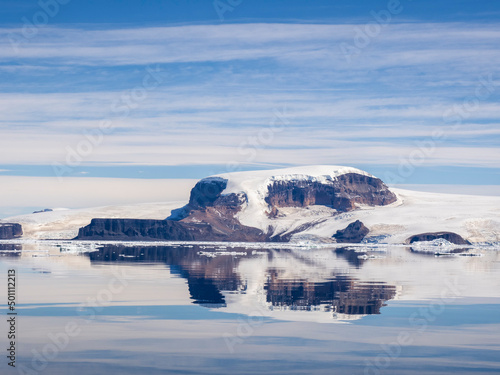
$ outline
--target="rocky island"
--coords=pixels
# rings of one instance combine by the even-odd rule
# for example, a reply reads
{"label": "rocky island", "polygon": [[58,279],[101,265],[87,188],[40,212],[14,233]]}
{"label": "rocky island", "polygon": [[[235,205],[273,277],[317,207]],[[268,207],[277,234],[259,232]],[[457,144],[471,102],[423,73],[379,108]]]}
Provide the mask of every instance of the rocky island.
{"label": "rocky island", "polygon": [[38,213],[7,218],[2,231],[3,239],[45,239],[99,241],[190,241],[235,242],[353,243],[394,244],[413,246],[414,243],[447,241],[457,247],[480,243],[500,244],[500,197],[473,196],[419,192],[389,187],[380,179],[364,171],[350,167],[321,165],[221,174],[204,178],[194,183],[185,202],[161,202],[99,207],[84,209],[48,209]]}
{"label": "rocky island", "polygon": [[22,226],[20,224],[14,223],[0,223],[0,239],[13,239],[21,237],[23,234]]}
{"label": "rocky island", "polygon": [[263,175],[261,181],[253,181],[254,185],[249,189],[229,191],[228,184],[235,184],[234,175],[209,177],[201,180],[192,188],[188,204],[176,210],[165,220],[117,219],[93,219],[89,225],[80,229],[77,239],[84,240],[161,240],[184,241],[243,241],[248,242],[289,241],[291,236],[306,229],[307,225],[288,233],[281,233],[270,226],[265,231],[256,226],[243,225],[238,215],[256,208],[269,220],[279,220],[282,208],[304,208],[312,206],[323,206],[329,209],[332,215],[352,211],[361,206],[382,206],[397,202],[397,197],[381,180],[355,168],[333,169],[326,174],[279,174]]}

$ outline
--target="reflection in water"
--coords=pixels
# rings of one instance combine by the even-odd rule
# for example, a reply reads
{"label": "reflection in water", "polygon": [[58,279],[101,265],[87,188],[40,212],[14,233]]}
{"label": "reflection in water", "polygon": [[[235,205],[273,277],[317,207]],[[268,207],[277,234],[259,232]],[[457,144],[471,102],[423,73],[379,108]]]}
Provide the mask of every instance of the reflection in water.
{"label": "reflection in water", "polygon": [[334,250],[336,254],[343,256],[349,263],[350,264],[355,267],[361,267],[364,261],[360,256],[360,253],[351,249],[345,248],[338,248]]}
{"label": "reflection in water", "polygon": [[[17,359],[19,364],[31,369],[39,354],[54,346],[53,337],[61,337],[68,324],[75,324],[81,330],[43,371],[23,372],[56,375],[135,374],[350,374],[379,373],[413,375],[418,372],[443,375],[450,374],[498,373],[500,346],[498,342],[500,323],[500,253],[498,249],[475,247],[469,251],[436,257],[435,252],[450,251],[442,246],[427,249],[383,246],[350,246],[342,249],[272,244],[266,246],[229,244],[222,245],[157,247],[149,243],[112,246],[95,243],[41,242],[23,244],[23,249],[9,244],[0,249],[0,273],[15,267],[19,280],[19,326],[23,331]],[[402,332],[408,337],[401,345]]]}
{"label": "reflection in water", "polygon": [[18,244],[0,244],[0,256],[15,257],[20,257],[22,252],[22,245]]}
{"label": "reflection in water", "polygon": [[[87,254],[92,262],[116,262],[166,263],[172,272],[187,280],[190,296],[194,303],[209,307],[227,307],[226,294],[248,294],[248,284],[257,282],[261,284],[260,292],[264,295],[267,308],[271,310],[306,311],[325,311],[336,317],[348,318],[361,315],[380,314],[380,309],[385,302],[395,297],[396,287],[380,282],[362,282],[337,270],[328,270],[323,280],[318,280],[314,272],[310,274],[294,275],[285,267],[271,266],[273,259],[283,255],[306,267],[313,269],[316,264],[308,258],[299,257],[287,250],[279,249],[269,249],[257,252],[243,248],[233,248],[229,251],[217,251],[195,246],[149,247],[103,246],[98,251]],[[257,277],[250,275],[243,276],[238,270],[241,264],[251,260],[264,261],[265,267],[261,270],[256,266]],[[350,264],[361,265],[362,261],[354,251],[338,248],[334,253],[345,258]]]}
{"label": "reflection in water", "polygon": [[270,278],[266,284],[267,296],[267,301],[271,303],[273,307],[284,307],[291,310],[308,310],[321,308],[326,311],[332,310],[335,313],[349,315],[359,315],[380,314],[380,307],[385,306],[384,302],[393,298],[396,293],[395,287],[387,285],[383,283],[361,283],[351,277],[345,276],[338,276],[329,281],[320,283],[312,283],[306,280],[285,280],[275,276],[276,274],[272,273]]}
{"label": "reflection in water", "polygon": [[458,254],[462,256],[473,256],[478,255],[474,253],[470,253],[471,248],[467,248],[445,249],[445,251],[438,248],[436,249],[422,249],[414,247],[408,247],[407,250],[414,254],[422,255],[427,256],[439,256],[454,255]]}

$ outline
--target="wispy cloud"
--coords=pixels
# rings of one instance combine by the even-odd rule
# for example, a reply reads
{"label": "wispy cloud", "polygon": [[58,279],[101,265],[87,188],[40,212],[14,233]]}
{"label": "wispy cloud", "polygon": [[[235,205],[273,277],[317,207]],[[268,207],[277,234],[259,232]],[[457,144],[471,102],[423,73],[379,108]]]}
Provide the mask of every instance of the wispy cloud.
{"label": "wispy cloud", "polygon": [[0,29],[1,44],[0,57],[5,61],[24,59],[60,64],[87,65],[116,65],[215,61],[252,60],[272,58],[284,61],[302,63],[308,60],[316,65],[333,64],[338,68],[350,70],[369,66],[376,68],[425,64],[448,61],[461,66],[472,60],[495,64],[490,59],[498,56],[499,50],[495,47],[500,36],[500,31],[493,25],[449,24],[390,24],[366,51],[364,58],[356,59],[355,64],[349,63],[340,52],[339,43],[352,41],[356,35],[355,30],[358,25],[270,24],[246,24],[210,25],[102,30],[49,28],[40,29],[36,39],[20,45],[17,51],[10,46],[9,37],[12,33],[21,34],[21,29]]}
{"label": "wispy cloud", "polygon": [[[275,109],[286,108],[293,118],[284,131],[276,135],[271,143],[259,148],[255,162],[308,164],[313,163],[368,163],[395,164],[413,149],[415,140],[428,138],[435,129],[448,131],[447,138],[425,162],[430,165],[499,166],[499,92],[495,91],[463,118],[463,126],[456,128],[443,121],[444,114],[474,95],[481,77],[493,77],[498,91],[500,50],[498,25],[430,24],[391,24],[356,58],[349,63],[339,48],[340,43],[353,41],[356,25],[278,24],[234,24],[120,29],[44,28],[36,38],[20,45],[17,52],[9,44],[9,34],[21,32],[15,29],[0,29],[0,104],[0,143],[3,164],[64,162],[67,147],[73,147],[87,130],[97,129],[102,118],[113,120],[113,131],[82,163],[179,164],[220,164],[230,160],[246,162],[240,146],[268,126]],[[124,120],[110,111],[114,103],[124,95],[124,91],[140,83],[145,65],[162,67],[163,85],[151,93]]]}

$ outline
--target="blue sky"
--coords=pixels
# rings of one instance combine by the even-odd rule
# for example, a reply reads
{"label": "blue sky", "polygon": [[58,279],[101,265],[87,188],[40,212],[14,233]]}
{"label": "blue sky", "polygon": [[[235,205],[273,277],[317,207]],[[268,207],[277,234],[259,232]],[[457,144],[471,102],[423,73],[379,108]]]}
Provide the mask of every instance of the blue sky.
{"label": "blue sky", "polygon": [[[174,23],[214,23],[220,21],[212,0],[108,0],[104,1],[92,0],[64,0],[61,12],[51,19],[52,24],[73,24],[77,23],[98,24],[133,24],[137,26],[154,25],[162,25]],[[388,0],[335,1],[325,0],[306,1],[302,0],[275,0],[271,2],[262,0],[234,0],[230,1],[222,1],[222,4],[238,4],[226,13],[226,21],[235,22],[263,21],[268,22],[324,22],[349,23],[353,21],[366,22],[370,20],[369,11],[387,8]],[[500,11],[499,3],[493,0],[485,0],[480,2],[468,0],[400,0],[405,9],[404,19],[418,22],[425,21],[447,22],[452,21],[479,21],[497,22]],[[21,17],[28,16],[39,9],[38,1],[34,0],[2,0],[3,11],[0,17],[1,23],[14,25],[18,23]]]}
{"label": "blue sky", "polygon": [[365,169],[392,183],[480,184],[500,186],[500,62],[500,3],[496,1],[283,1],[221,0],[218,12],[213,1],[67,1],[8,1],[3,1],[0,19],[0,145],[1,149],[0,176],[159,178],[199,178],[213,173],[304,164],[351,165]]}

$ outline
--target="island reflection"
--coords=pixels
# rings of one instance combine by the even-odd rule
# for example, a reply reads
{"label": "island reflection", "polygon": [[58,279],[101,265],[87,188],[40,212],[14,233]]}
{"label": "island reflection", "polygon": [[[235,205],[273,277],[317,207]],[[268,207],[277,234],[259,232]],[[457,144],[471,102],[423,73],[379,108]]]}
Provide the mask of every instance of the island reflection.
{"label": "island reflection", "polygon": [[[237,296],[254,297],[262,302],[267,309],[274,311],[314,311],[330,314],[332,318],[345,320],[356,319],[366,315],[379,314],[386,301],[396,297],[396,287],[382,282],[364,282],[333,267],[326,267],[321,276],[316,273],[317,264],[312,260],[285,249],[262,249],[258,250],[243,248],[208,248],[204,246],[131,246],[107,245],[94,252],[86,254],[93,263],[112,263],[119,264],[142,263],[165,263],[172,273],[187,280],[190,296],[193,303],[212,308],[228,307],[228,295],[234,303],[238,302]],[[358,257],[359,254],[347,249],[336,249],[331,251],[334,257],[342,257],[353,267],[361,267],[364,260]],[[253,272],[245,272],[249,267]],[[294,271],[300,268],[299,275]]]}

